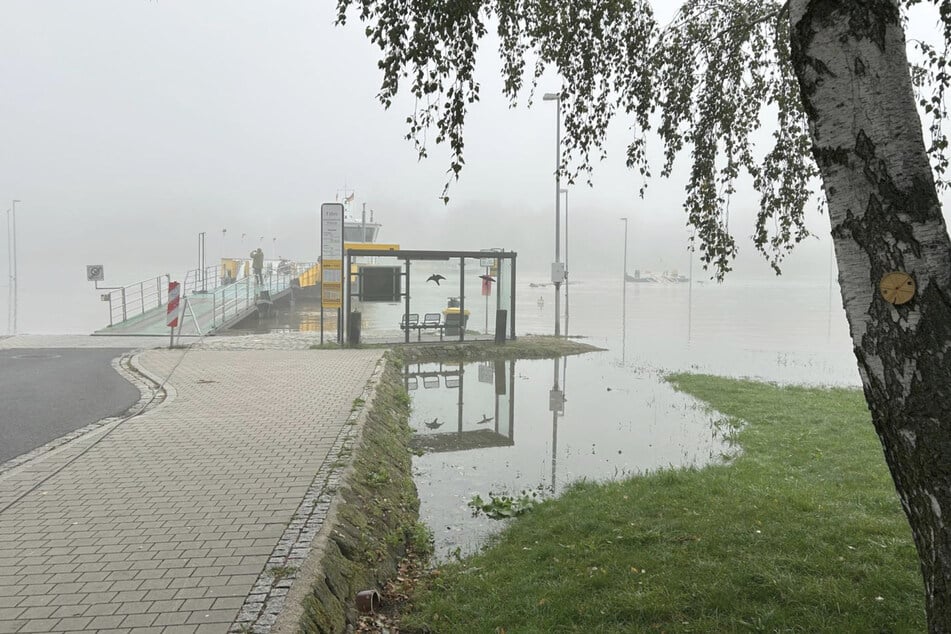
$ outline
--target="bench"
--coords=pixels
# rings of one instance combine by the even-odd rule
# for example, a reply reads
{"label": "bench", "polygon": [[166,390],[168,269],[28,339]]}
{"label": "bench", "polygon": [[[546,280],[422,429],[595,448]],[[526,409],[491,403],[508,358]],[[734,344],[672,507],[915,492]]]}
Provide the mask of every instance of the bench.
{"label": "bench", "polygon": [[417,340],[420,341],[422,331],[427,330],[438,330],[440,335],[441,340],[446,325],[442,322],[442,313],[425,313],[422,323],[419,320],[419,315],[414,313],[402,316],[400,323],[400,329],[404,331],[413,330],[417,331]]}
{"label": "bench", "polygon": [[419,315],[415,313],[411,313],[409,314],[404,314],[401,319],[400,324],[400,329],[404,331],[415,330],[419,333],[420,332]]}
{"label": "bench", "polygon": [[409,314],[404,314],[400,322],[400,329],[404,331],[408,330],[417,329],[419,326],[419,315],[414,313]]}
{"label": "bench", "polygon": [[442,339],[442,337],[444,326],[441,313],[426,313],[422,323],[419,327],[420,329],[433,330],[438,330],[440,334],[440,338]]}

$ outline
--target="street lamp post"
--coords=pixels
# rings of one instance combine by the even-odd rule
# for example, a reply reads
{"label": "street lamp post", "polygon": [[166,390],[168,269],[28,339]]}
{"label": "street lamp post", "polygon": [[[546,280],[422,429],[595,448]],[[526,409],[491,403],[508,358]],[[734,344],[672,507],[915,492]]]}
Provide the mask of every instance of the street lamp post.
{"label": "street lamp post", "polygon": [[565,269],[564,273],[565,283],[565,336],[568,337],[569,307],[569,290],[568,275],[569,271],[568,264],[569,225],[568,218],[569,208],[568,193],[568,189],[559,189],[559,193],[565,194]]}
{"label": "street lamp post", "polygon": [[627,217],[623,217],[619,219],[624,222],[625,226],[624,235],[624,245],[623,260],[624,274],[622,279],[626,284],[627,268],[627,251],[628,219]]}
{"label": "street lamp post", "polygon": [[561,101],[559,93],[545,93],[542,100],[556,102],[556,151],[555,174],[555,191],[556,195],[555,202],[555,261],[552,267],[552,281],[555,287],[555,336],[560,336],[560,287],[564,277],[564,272],[560,260],[560,199],[561,195],[560,180],[560,117]]}
{"label": "street lamp post", "polygon": [[205,292],[207,288],[205,277],[205,238],[206,232],[198,232],[198,274],[201,284],[201,292]]}
{"label": "street lamp post", "polygon": [[626,299],[627,277],[627,257],[628,217],[619,218],[624,222],[624,248],[623,259],[622,292],[622,362],[624,361],[626,353]]}
{"label": "street lamp post", "polygon": [[11,217],[11,210],[9,207],[6,211],[7,226],[8,266],[8,334],[13,335],[13,330],[12,324],[13,320],[13,267],[12,244]]}
{"label": "street lamp post", "polygon": [[12,299],[12,334],[17,334],[18,292],[17,258],[16,239],[16,204],[21,201],[13,198],[11,207],[12,211],[12,229],[10,234],[12,243],[11,255],[12,259],[11,277]]}

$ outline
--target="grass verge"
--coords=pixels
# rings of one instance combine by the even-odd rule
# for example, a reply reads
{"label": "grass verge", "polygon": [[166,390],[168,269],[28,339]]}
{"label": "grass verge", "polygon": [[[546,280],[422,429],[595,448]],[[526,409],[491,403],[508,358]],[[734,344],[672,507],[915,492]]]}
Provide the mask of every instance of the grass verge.
{"label": "grass verge", "polygon": [[586,343],[562,337],[531,335],[526,335],[500,345],[490,341],[450,342],[429,342],[421,344],[400,345],[400,353],[406,363],[415,363],[451,360],[462,361],[480,361],[549,358],[597,351],[602,349]]}
{"label": "grass verge", "polygon": [[581,483],[515,521],[484,553],[433,572],[402,621],[406,630],[445,632],[789,632],[909,632],[925,630],[922,584],[909,528],[901,511],[860,391],[786,387],[706,376],[680,374],[668,378],[676,388],[705,401],[727,418],[722,423],[734,425],[743,452],[731,463],[698,469],[670,470],[607,484]]}
{"label": "grass verge", "polygon": [[[387,349],[398,350],[400,358],[406,363],[419,363],[451,360],[456,361],[480,361],[549,358],[604,350],[590,344],[567,338],[541,335],[526,335],[500,345],[492,341],[468,341],[464,342],[452,341],[414,343],[366,343],[352,347],[368,349]],[[308,348],[312,350],[336,350],[341,348],[336,342],[326,342],[322,344],[313,344]]]}

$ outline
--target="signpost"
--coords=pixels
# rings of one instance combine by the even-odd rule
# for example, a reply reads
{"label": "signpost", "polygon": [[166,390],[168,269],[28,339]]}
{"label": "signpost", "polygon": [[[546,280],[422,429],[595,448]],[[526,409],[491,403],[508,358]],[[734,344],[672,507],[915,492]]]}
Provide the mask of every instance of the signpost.
{"label": "signpost", "polygon": [[338,342],[342,336],[340,310],[343,304],[343,241],[344,207],[342,203],[322,203],[321,208],[321,254],[320,259],[321,267],[321,345],[324,340],[324,333],[323,310],[327,308],[337,309],[337,324]]}
{"label": "signpost", "polygon": [[174,345],[174,330],[177,325],[178,327],[179,319],[180,287],[179,282],[170,280],[168,290],[167,317],[167,324],[170,329],[170,350]]}
{"label": "signpost", "polygon": [[86,265],[87,277],[87,281],[92,281],[97,282],[104,281],[104,269],[103,265],[100,264],[96,265]]}
{"label": "signpost", "polygon": [[[485,321],[484,332],[488,335],[489,315],[489,298],[492,293],[492,281],[483,276],[482,290],[482,294],[485,298]],[[499,259],[490,257],[481,257],[479,265],[485,269],[485,276],[496,277],[497,279]],[[489,249],[481,249],[480,251],[488,254],[493,253],[501,252],[502,248],[491,248]]]}

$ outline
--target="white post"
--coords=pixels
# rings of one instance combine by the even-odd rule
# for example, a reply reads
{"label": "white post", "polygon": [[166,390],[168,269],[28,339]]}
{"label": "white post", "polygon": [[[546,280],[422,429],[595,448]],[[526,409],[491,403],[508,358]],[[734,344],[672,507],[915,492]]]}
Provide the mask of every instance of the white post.
{"label": "white post", "polygon": [[627,253],[628,217],[621,218],[625,225],[624,234],[624,244],[623,265],[624,269],[622,277],[622,364],[626,359],[626,303],[627,273]]}
{"label": "white post", "polygon": [[[556,160],[555,183],[556,202],[555,213],[555,260],[556,264],[560,263],[560,163],[560,108],[561,102],[559,97],[557,100],[556,115],[557,119],[556,126]],[[555,281],[555,336],[560,336],[560,281]]]}
{"label": "white post", "polygon": [[565,336],[568,337],[569,305],[568,263],[568,215],[569,211],[568,190],[566,189],[560,189],[559,192],[565,194]]}
{"label": "white post", "polygon": [[11,209],[8,208],[6,212],[7,220],[8,265],[8,334],[13,334],[13,267],[12,244],[11,217]]}
{"label": "white post", "polygon": [[[688,273],[689,278],[688,283],[688,343],[690,342],[692,334],[692,291],[693,281],[692,268],[693,262],[694,242],[691,240],[690,255]],[[696,235],[694,231],[694,236]]]}
{"label": "white post", "polygon": [[12,307],[12,334],[17,334],[18,292],[17,257],[16,238],[16,204],[21,201],[14,199],[12,202],[12,289],[13,296]]}
{"label": "white post", "polygon": [[561,280],[555,279],[554,273],[560,263],[560,166],[560,108],[561,104],[560,93],[545,93],[542,99],[546,101],[556,101],[556,134],[555,189],[555,262],[552,273],[552,279],[555,289],[555,336],[560,336],[560,292]]}

